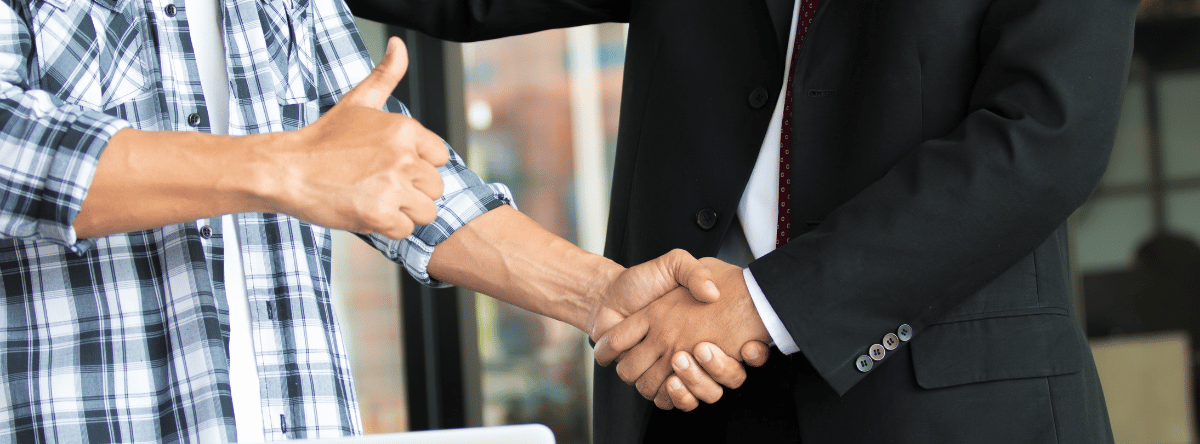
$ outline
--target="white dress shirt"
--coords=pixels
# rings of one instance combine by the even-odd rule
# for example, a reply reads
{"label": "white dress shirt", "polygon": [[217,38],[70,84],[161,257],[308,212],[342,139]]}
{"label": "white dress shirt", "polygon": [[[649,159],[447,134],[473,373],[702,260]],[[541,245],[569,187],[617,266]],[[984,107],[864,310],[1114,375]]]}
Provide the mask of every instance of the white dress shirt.
{"label": "white dress shirt", "polygon": [[[798,0],[794,6],[788,40],[783,85],[779,93],[773,115],[765,135],[759,156],[738,207],[737,215],[741,225],[744,236],[728,236],[721,251],[732,251],[743,247],[732,243],[744,242],[755,260],[775,249],[778,209],[779,152],[785,95],[790,71],[800,5]],[[793,354],[800,350],[778,315],[767,300],[749,268],[744,268],[743,274],[753,302],[775,345],[785,354]]]}

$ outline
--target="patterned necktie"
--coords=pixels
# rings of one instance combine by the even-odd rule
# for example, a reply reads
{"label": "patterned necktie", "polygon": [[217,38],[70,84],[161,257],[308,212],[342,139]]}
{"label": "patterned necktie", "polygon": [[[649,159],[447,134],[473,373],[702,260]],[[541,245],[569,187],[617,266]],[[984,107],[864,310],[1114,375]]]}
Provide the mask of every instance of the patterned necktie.
{"label": "patterned necktie", "polygon": [[791,157],[790,150],[792,146],[790,138],[793,95],[793,79],[796,68],[796,63],[800,49],[817,8],[819,0],[800,0],[800,13],[796,28],[796,33],[787,80],[780,142],[779,179],[779,217],[777,233],[776,249],[787,243],[790,238],[790,169]]}

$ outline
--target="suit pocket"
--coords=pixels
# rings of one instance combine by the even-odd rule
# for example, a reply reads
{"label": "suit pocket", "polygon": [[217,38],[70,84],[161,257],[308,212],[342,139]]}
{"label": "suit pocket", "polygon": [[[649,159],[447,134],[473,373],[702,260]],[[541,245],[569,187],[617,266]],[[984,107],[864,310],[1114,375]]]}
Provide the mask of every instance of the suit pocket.
{"label": "suit pocket", "polygon": [[919,385],[927,390],[964,384],[1009,379],[1053,376],[1079,372],[1083,367],[1085,341],[1074,319],[1060,314],[1033,314],[1017,316],[991,318],[934,325],[925,329],[910,344],[915,375]]}

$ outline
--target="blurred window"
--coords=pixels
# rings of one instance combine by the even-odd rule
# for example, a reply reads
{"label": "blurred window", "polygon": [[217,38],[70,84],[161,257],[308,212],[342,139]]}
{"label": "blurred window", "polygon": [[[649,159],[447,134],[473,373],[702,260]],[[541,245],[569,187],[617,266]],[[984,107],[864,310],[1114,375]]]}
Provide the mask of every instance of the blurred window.
{"label": "blurred window", "polygon": [[[381,253],[352,234],[340,231],[333,231],[332,290],[347,351],[350,357],[365,433],[374,434],[409,430],[401,340],[399,267],[385,258]],[[364,41],[376,63],[380,60],[385,49],[387,36],[385,27],[377,23],[360,20],[356,20]]]}
{"label": "blurred window", "polygon": [[[506,183],[513,191],[519,209],[550,231],[598,254],[602,250],[607,213],[612,151],[615,142],[624,53],[624,26],[609,24],[554,31],[463,45],[466,86],[464,95],[469,129],[469,165],[488,180]],[[589,442],[591,350],[585,335],[566,324],[544,318],[484,296],[477,297],[477,316],[482,367],[483,425],[537,422],[550,426],[561,444]]]}

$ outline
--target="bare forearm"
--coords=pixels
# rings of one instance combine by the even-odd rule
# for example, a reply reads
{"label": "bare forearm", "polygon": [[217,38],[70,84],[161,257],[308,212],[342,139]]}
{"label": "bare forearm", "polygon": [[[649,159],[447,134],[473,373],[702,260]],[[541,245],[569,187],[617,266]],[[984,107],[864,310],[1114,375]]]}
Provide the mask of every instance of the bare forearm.
{"label": "bare forearm", "polygon": [[261,195],[271,187],[263,163],[255,161],[255,152],[261,152],[284,136],[280,134],[235,137],[186,132],[151,132],[125,128],[114,136],[101,156],[89,192],[74,223],[79,237],[93,237],[152,228],[201,218],[248,211],[269,211]]}
{"label": "bare forearm", "polygon": [[235,137],[193,133],[121,130],[110,139],[101,156],[86,198],[73,225],[80,238],[144,229],[229,213],[254,211],[286,214],[314,224],[366,234],[378,233],[394,239],[407,237],[415,224],[429,224],[437,214],[433,200],[442,195],[443,184],[436,167],[446,164],[449,152],[442,140],[409,117],[379,110],[407,69],[406,52],[398,38],[391,38],[387,54],[373,72],[316,122],[296,131]]}
{"label": "bare forearm", "polygon": [[601,256],[589,253],[549,232],[513,208],[505,206],[491,211],[473,220],[436,247],[429,265],[430,274],[439,280],[474,290],[523,308],[570,324],[586,332],[589,315],[594,311],[605,288],[624,268]]}

